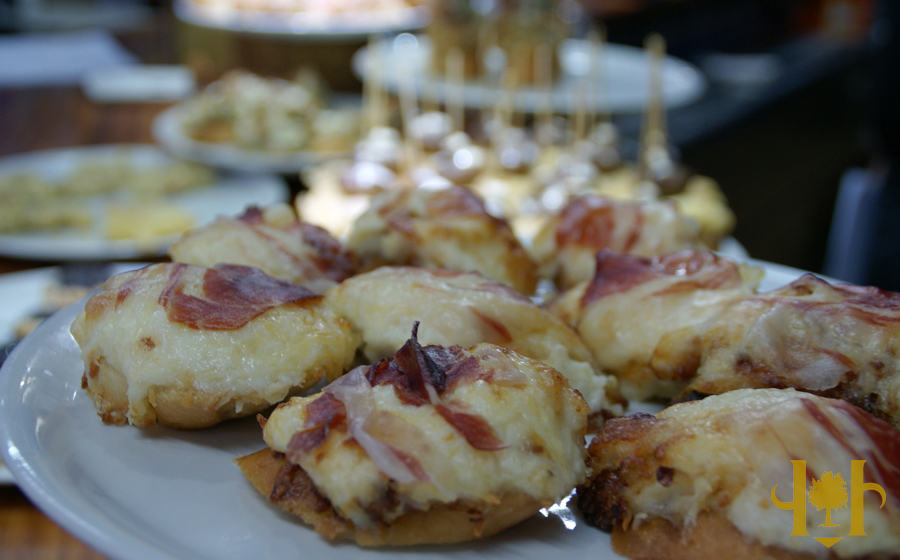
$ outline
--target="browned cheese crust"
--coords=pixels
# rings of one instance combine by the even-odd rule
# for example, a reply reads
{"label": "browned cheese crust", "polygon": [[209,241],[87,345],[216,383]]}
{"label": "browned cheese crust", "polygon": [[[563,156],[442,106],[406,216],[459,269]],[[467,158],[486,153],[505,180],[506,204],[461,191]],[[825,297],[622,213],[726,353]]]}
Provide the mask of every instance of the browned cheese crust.
{"label": "browned cheese crust", "polygon": [[371,531],[361,531],[339,516],[326,498],[321,495],[303,469],[288,462],[283,456],[267,448],[235,460],[251,484],[273,504],[286,511],[298,516],[329,540],[340,539],[353,540],[361,546],[404,546],[422,544],[447,544],[491,536],[529,517],[541,506],[537,500],[524,494],[506,494],[495,504],[468,501],[437,505],[426,511],[410,511],[390,524]]}

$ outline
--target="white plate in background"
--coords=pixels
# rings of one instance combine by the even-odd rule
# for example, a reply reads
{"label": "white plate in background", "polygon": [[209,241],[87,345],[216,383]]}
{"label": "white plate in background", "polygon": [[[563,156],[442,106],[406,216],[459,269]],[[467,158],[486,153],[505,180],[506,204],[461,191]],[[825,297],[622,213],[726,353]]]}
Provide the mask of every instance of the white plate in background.
{"label": "white plate in background", "polygon": [[152,130],[155,140],[169,152],[179,157],[219,168],[251,173],[297,173],[305,168],[331,159],[346,156],[348,152],[287,151],[283,152],[246,149],[230,143],[221,143],[203,142],[192,139],[184,133],[180,106],[174,106],[160,113],[154,121]]}
{"label": "white plate in background", "polygon": [[190,0],[176,0],[172,8],[179,19],[200,26],[293,39],[297,40],[323,43],[349,41],[364,41],[372,34],[406,31],[422,28],[432,19],[429,7],[422,6],[391,10],[369,11],[352,11],[328,13],[322,12],[248,10],[224,5],[212,5]]}
{"label": "white plate in background", "polygon": [[[487,555],[522,560],[544,560],[564,554],[576,558],[607,560],[620,557],[611,551],[609,535],[587,525],[566,508],[545,517],[539,514],[492,538],[458,545],[368,549],[344,542],[330,543],[297,519],[269,504],[246,480],[231,459],[265,447],[258,424],[253,418],[227,422],[207,430],[185,431],[109,426],[99,420],[89,397],[80,386],[83,367],[77,345],[69,333],[69,326],[80,309],[75,305],[51,317],[19,345],[0,370],[0,451],[24,493],[44,512],[71,533],[112,560],[243,560],[250,558],[370,559],[402,557],[409,559],[461,558],[479,560]],[[768,290],[794,280],[802,271],[758,262],[767,269],[761,289]]]}
{"label": "white plate in background", "polygon": [[[178,235],[141,239],[112,240],[105,237],[100,228],[100,219],[98,215],[93,228],[85,230],[67,229],[32,231],[0,235],[0,255],[28,259],[64,261],[79,260],[118,260],[162,256]],[[122,144],[68,148],[25,153],[0,158],[0,175],[31,174],[51,182],[59,182],[82,165],[109,162],[119,162],[124,158],[138,168],[153,168],[171,164],[175,160],[155,146]],[[250,205],[262,206],[288,200],[288,189],[280,178],[267,174],[241,174],[219,175],[213,184],[166,197],[167,201],[188,211],[193,216],[195,227],[209,222],[219,215],[237,215]],[[102,208],[97,207],[98,214],[102,213]]]}
{"label": "white plate in background", "polygon": [[[605,73],[605,92],[600,87],[591,99],[586,100],[586,109],[596,111],[608,110],[613,113],[632,113],[644,111],[649,101],[649,72],[647,55],[643,49],[615,44],[607,44],[603,46]],[[394,93],[398,92],[403,77],[401,69],[411,69],[420,100],[444,103],[447,93],[447,82],[443,76],[435,75],[431,69],[431,43],[427,36],[404,34],[401,38],[388,41],[383,49],[384,57],[381,68],[391,69],[383,77],[386,89]],[[590,43],[584,40],[568,39],[561,42],[557,52],[563,72],[552,87],[552,102],[555,113],[572,113],[579,102],[575,93],[579,90],[581,81],[589,73]],[[702,73],[694,66],[682,60],[667,55],[663,65],[663,102],[665,107],[670,108],[687,104],[697,99],[706,91],[707,83]],[[503,91],[499,86],[492,86],[480,79],[465,82],[464,87],[464,103],[466,107],[493,109]],[[532,86],[518,88],[515,95],[515,108],[520,111],[533,112],[538,105],[539,96]],[[372,58],[368,47],[363,47],[353,56],[353,69],[358,78],[364,76]]]}

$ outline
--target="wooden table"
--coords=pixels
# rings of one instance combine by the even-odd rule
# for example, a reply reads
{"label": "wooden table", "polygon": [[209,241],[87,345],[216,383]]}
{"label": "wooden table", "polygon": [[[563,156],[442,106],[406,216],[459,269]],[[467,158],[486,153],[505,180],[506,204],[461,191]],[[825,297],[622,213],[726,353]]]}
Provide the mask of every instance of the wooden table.
{"label": "wooden table", "polygon": [[[30,151],[84,145],[118,143],[152,143],[151,124],[156,115],[169,105],[156,103],[96,104],[87,99],[77,87],[0,89],[0,156]],[[43,514],[14,486],[0,487],[0,559],[9,560],[102,560],[106,558],[71,536]],[[174,57],[169,23],[162,21],[158,27],[120,37],[122,43],[148,63],[171,62]],[[59,264],[52,262],[0,258],[0,273],[16,271]]]}

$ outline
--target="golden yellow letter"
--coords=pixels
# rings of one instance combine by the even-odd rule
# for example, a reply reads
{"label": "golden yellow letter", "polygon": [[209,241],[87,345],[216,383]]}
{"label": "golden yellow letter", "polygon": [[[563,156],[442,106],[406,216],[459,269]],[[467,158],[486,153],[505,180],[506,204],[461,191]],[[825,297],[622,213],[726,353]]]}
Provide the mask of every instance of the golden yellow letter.
{"label": "golden yellow letter", "polygon": [[775,496],[775,490],[777,486],[773,486],[771,493],[772,502],[777,508],[785,510],[793,510],[793,531],[791,536],[808,535],[806,524],[806,464],[805,460],[792,460],[793,468],[793,499],[789,502],[783,502]]}
{"label": "golden yellow letter", "polygon": [[851,460],[851,527],[850,536],[862,536],[866,535],[864,528],[864,510],[863,493],[868,490],[878,492],[882,499],[881,507],[883,507],[886,501],[886,493],[882,486],[876,483],[868,483],[864,482],[864,470],[865,460]]}

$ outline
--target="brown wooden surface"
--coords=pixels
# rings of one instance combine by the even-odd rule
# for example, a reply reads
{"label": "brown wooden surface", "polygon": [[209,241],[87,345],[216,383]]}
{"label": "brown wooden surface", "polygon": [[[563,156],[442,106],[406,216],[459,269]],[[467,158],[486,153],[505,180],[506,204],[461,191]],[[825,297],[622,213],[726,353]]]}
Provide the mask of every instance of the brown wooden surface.
{"label": "brown wooden surface", "polygon": [[17,488],[11,486],[0,488],[0,557],[4,560],[105,560],[105,558],[64,531],[51,521],[32,505]]}

